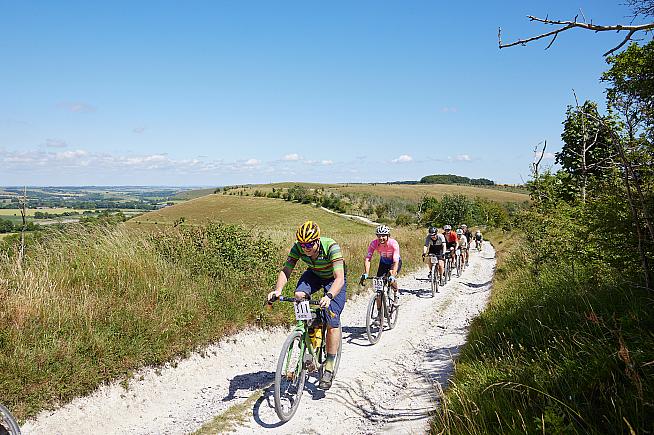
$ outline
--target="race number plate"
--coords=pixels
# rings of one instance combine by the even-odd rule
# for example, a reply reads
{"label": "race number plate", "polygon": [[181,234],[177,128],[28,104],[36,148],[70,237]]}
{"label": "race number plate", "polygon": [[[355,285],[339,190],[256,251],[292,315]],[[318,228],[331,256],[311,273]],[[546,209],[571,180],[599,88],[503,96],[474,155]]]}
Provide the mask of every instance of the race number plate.
{"label": "race number plate", "polygon": [[312,320],[312,314],[310,308],[309,301],[294,302],[295,315],[297,320]]}
{"label": "race number plate", "polygon": [[383,279],[381,278],[374,278],[373,281],[374,289],[377,291],[381,291],[383,288]]}

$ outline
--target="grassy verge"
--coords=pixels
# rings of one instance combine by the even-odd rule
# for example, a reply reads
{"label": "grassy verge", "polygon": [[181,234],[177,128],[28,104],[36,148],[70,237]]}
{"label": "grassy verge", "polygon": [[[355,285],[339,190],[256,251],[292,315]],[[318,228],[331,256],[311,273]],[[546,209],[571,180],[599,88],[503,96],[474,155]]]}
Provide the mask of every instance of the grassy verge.
{"label": "grassy verge", "polygon": [[494,243],[500,253],[493,297],[487,309],[471,326],[468,342],[460,356],[453,381],[433,422],[432,433],[649,433],[654,429],[654,348],[652,296],[640,287],[616,283],[626,281],[618,272],[609,270],[601,277],[579,264],[544,264],[535,275],[514,236],[508,238],[492,233],[487,235]]}
{"label": "grassy verge", "polygon": [[[268,234],[240,226],[218,225],[123,225],[116,227],[87,229],[72,227],[59,231],[48,231],[29,242],[24,267],[18,268],[10,248],[0,252],[0,387],[3,402],[22,420],[42,410],[91,392],[104,382],[129,377],[134,370],[147,365],[158,365],[252,324],[264,326],[289,322],[292,308],[278,306],[272,313],[263,309],[264,298],[272,286],[292,241],[297,221],[293,218],[293,227],[268,227]],[[341,243],[348,266],[348,295],[359,291],[356,281],[363,268],[363,259],[368,244],[374,237],[374,228],[331,215],[334,220],[326,233]],[[401,244],[406,269],[419,267],[423,231],[414,229],[397,229],[393,234]],[[289,294],[303,268],[298,267],[286,290]]]}

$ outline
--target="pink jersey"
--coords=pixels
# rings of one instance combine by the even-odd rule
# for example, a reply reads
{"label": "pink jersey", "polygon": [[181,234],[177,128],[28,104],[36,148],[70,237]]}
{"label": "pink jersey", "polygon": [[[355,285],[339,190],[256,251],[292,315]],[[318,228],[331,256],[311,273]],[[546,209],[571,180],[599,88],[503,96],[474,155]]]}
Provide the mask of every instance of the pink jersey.
{"label": "pink jersey", "polygon": [[373,240],[370,244],[368,248],[368,252],[366,258],[371,259],[375,251],[379,251],[380,255],[382,263],[392,263],[399,262],[400,258],[400,251],[398,242],[395,239],[389,238],[386,244],[380,244],[378,239]]}

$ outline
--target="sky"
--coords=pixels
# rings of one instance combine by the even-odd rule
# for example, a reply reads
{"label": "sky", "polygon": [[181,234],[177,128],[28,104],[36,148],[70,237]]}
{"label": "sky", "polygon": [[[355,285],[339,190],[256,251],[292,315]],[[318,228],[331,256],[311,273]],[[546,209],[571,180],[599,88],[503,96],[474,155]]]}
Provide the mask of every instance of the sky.
{"label": "sky", "polygon": [[561,146],[560,136],[567,106],[588,99],[603,103],[605,86],[599,79],[608,66],[602,54],[622,41],[624,34],[587,32],[576,28],[560,35],[547,51],[548,40],[499,50],[498,27],[504,43],[551,30],[548,26],[528,21],[527,15],[567,20],[579,15],[596,24],[629,23],[631,11],[620,2],[579,0],[460,2],[371,0],[343,1],[110,1],[26,1],[0,0],[0,185],[135,185],[210,186],[287,181],[326,182],[378,182],[416,180],[431,174],[454,174],[516,185],[528,180],[535,147],[547,140],[547,165]]}

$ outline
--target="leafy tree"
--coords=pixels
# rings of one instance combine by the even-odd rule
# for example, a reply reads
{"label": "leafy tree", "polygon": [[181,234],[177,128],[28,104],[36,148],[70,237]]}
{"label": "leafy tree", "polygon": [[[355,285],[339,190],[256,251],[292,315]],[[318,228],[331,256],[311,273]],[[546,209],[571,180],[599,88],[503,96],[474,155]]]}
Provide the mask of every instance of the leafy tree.
{"label": "leafy tree", "polygon": [[591,101],[587,101],[580,107],[568,106],[563,132],[561,136],[564,143],[561,151],[556,153],[556,163],[560,164],[563,170],[571,176],[581,196],[582,202],[586,201],[586,193],[589,177],[600,177],[607,173],[607,169],[613,165],[614,148],[613,141],[614,131],[617,127],[615,121],[609,116],[603,116],[599,114],[597,104]]}

